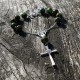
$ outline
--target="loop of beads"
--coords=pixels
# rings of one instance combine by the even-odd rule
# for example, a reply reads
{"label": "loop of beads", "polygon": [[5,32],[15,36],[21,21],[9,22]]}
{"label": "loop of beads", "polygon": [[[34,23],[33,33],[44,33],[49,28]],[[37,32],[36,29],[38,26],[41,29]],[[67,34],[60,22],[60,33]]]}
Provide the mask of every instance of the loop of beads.
{"label": "loop of beads", "polygon": [[21,26],[24,25],[24,21],[30,22],[31,20],[32,19],[38,16],[41,16],[49,18],[50,16],[55,18],[55,22],[58,24],[62,23],[62,16],[61,12],[60,14],[58,10],[54,10],[54,12],[52,8],[46,8],[48,9],[43,8],[41,9],[40,10],[38,14],[34,14],[30,16],[26,14],[28,13],[25,12],[19,16],[20,15],[15,16],[15,18],[11,20],[11,26],[16,33],[20,33],[18,32],[22,31],[23,27]]}

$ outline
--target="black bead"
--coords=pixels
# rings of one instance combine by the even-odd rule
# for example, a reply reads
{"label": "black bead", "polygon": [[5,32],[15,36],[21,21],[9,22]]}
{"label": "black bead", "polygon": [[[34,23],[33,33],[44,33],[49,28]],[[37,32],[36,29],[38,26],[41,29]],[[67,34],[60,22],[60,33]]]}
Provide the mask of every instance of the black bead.
{"label": "black bead", "polygon": [[45,38],[41,39],[41,41],[44,45],[48,42],[48,38]]}
{"label": "black bead", "polygon": [[19,25],[23,25],[24,23],[25,22],[21,20],[16,22],[18,26]]}
{"label": "black bead", "polygon": [[27,14],[25,13],[24,13],[21,15],[23,19],[26,19],[27,18]]}
{"label": "black bead", "polygon": [[15,27],[14,30],[17,34],[18,33],[22,31],[22,27],[23,26],[19,25]]}
{"label": "black bead", "polygon": [[52,16],[55,17],[56,17],[56,16],[59,11],[57,10],[53,11],[53,12]]}
{"label": "black bead", "polygon": [[41,15],[43,15],[44,17],[45,13],[45,9],[43,7],[40,11]]}
{"label": "black bead", "polygon": [[31,20],[28,16],[25,20],[27,22],[31,22]]}
{"label": "black bead", "polygon": [[48,8],[47,11],[48,14],[51,15],[53,14],[53,9],[52,8]]}
{"label": "black bead", "polygon": [[20,21],[20,16],[16,15],[18,16],[15,16],[15,22],[18,23],[16,22]]}
{"label": "black bead", "polygon": [[11,27],[14,29],[17,25],[16,23],[11,23]]}

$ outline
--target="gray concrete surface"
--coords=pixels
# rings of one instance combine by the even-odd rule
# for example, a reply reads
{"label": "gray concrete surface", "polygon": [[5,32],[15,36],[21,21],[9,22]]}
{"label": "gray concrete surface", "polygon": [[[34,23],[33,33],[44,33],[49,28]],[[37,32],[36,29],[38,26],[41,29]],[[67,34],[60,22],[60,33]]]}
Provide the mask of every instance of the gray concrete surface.
{"label": "gray concrete surface", "polygon": [[[80,1],[78,0],[0,0],[0,80],[80,80]],[[67,21],[68,22],[65,29],[61,28],[60,28],[56,25],[57,28],[55,28],[52,30],[50,32],[48,36],[49,40],[50,43],[54,45],[54,47],[58,49],[59,53],[60,54],[55,54],[55,61],[58,68],[56,69],[52,67],[49,59],[48,57],[41,58],[39,53],[45,51],[44,47],[39,38],[35,36],[27,34],[26,37],[23,37],[17,34],[15,34],[13,30],[10,26],[10,21],[15,15],[20,14],[28,10],[29,10],[30,15],[34,10],[41,7],[51,7],[54,9],[59,9],[59,10],[63,15]],[[47,29],[54,24],[54,18],[49,17],[51,18],[48,19],[43,17],[36,17],[36,18],[31,20],[31,22],[25,22],[24,29],[25,32],[30,32],[32,33],[40,31]]]}

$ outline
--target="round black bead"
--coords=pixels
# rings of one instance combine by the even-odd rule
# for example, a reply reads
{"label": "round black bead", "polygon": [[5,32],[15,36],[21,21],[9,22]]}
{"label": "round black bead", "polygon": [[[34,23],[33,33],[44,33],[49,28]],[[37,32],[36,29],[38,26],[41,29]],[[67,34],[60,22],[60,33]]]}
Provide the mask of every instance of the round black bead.
{"label": "round black bead", "polygon": [[56,17],[56,16],[59,11],[57,10],[53,11],[53,12],[52,16],[55,17]]}
{"label": "round black bead", "polygon": [[52,8],[48,8],[47,11],[48,14],[51,15],[53,14],[53,9]]}
{"label": "round black bead", "polygon": [[16,15],[18,16],[15,16],[15,22],[18,23],[16,22],[20,21],[20,16]]}
{"label": "round black bead", "polygon": [[44,44],[46,44],[48,42],[48,38],[44,38],[40,40],[42,41],[41,42]]}
{"label": "round black bead", "polygon": [[43,7],[40,11],[41,15],[45,15],[45,9]]}
{"label": "round black bead", "polygon": [[22,31],[22,27],[23,26],[19,25],[15,27],[14,30],[14,31],[18,33]]}
{"label": "round black bead", "polygon": [[17,25],[16,23],[11,23],[11,27],[14,29]]}
{"label": "round black bead", "polygon": [[27,18],[27,14],[25,13],[24,13],[21,15],[23,19],[26,19]]}

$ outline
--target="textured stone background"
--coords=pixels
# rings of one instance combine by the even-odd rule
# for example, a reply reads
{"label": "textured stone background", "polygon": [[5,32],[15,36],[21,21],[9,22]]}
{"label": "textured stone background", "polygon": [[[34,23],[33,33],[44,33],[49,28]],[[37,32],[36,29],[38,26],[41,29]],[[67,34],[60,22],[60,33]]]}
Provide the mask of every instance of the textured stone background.
{"label": "textured stone background", "polygon": [[[0,80],[80,80],[80,0],[0,0]],[[39,53],[44,51],[44,47],[40,40],[40,38],[30,35],[28,35],[25,37],[23,37],[19,35],[14,33],[14,32],[10,26],[10,21],[15,15],[20,14],[28,10],[29,13],[33,12],[36,8],[37,9],[41,7],[51,7],[54,9],[59,9],[59,10],[63,15],[67,21],[66,29],[60,28],[57,27],[50,31],[49,35],[48,35],[50,43],[51,43],[58,49],[59,53],[60,54],[55,54],[55,58],[54,59],[58,67],[58,69],[53,69],[55,68],[51,67],[50,61],[48,57],[42,58]],[[54,24],[54,18],[49,18],[49,19],[41,17],[37,17],[34,19],[32,19],[30,23],[26,22],[25,21],[24,30],[26,32],[30,32],[32,33],[40,31],[47,29],[52,25]],[[44,64],[47,63],[47,65]]]}

